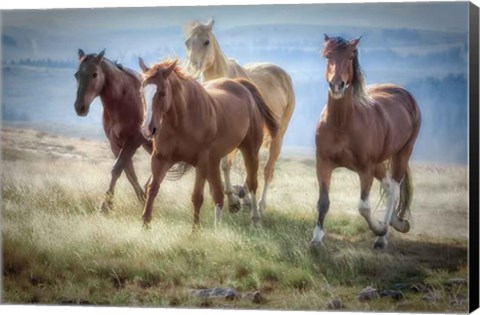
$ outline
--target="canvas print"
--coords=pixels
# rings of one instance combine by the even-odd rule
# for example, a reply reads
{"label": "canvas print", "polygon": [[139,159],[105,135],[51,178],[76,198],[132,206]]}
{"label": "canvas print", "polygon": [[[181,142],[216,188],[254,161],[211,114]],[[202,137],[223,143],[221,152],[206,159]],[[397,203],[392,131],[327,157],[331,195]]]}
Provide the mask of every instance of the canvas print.
{"label": "canvas print", "polygon": [[472,305],[469,282],[469,55],[471,47],[469,27],[469,2],[420,2],[416,3],[371,3],[20,10],[2,10],[2,93],[1,154],[2,304],[19,304],[338,311],[467,312]]}

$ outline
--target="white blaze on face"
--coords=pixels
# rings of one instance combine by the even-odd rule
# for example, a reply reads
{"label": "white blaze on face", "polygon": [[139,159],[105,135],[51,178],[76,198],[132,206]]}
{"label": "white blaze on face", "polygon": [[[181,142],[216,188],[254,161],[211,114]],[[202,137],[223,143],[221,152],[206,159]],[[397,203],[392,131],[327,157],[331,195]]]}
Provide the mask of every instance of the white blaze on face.
{"label": "white blaze on face", "polygon": [[142,91],[145,102],[146,108],[145,118],[143,123],[142,128],[145,134],[149,136],[150,132],[148,129],[151,122],[153,111],[152,107],[153,105],[153,98],[155,95],[157,90],[157,86],[154,84],[149,84],[145,86],[144,87]]}

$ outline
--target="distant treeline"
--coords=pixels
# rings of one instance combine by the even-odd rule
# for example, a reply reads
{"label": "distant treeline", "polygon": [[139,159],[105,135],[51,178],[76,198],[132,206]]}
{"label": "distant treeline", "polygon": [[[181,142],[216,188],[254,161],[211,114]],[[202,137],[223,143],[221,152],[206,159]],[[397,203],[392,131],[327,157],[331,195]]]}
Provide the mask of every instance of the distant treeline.
{"label": "distant treeline", "polygon": [[3,65],[6,66],[10,65],[12,66],[16,65],[29,66],[37,67],[58,68],[74,68],[78,65],[75,61],[71,60],[53,60],[49,58],[45,59],[40,59],[24,58],[26,59],[15,60],[11,60],[8,62],[3,60]]}

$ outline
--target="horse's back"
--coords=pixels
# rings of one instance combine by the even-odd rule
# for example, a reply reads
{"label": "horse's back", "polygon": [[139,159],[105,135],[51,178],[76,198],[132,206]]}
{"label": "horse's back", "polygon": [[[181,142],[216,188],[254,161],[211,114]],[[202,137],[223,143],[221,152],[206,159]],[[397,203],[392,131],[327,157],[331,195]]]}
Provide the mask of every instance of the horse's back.
{"label": "horse's back", "polygon": [[213,108],[214,106],[217,125],[217,134],[222,136],[217,138],[213,145],[216,151],[222,154],[226,154],[240,145],[247,133],[252,122],[252,113],[256,113],[253,109],[254,101],[248,89],[236,80],[228,78],[221,78],[208,81],[204,84],[205,89],[210,96]]}
{"label": "horse's back", "polygon": [[256,84],[261,92],[267,104],[277,117],[282,118],[286,112],[290,115],[293,111],[294,103],[294,95],[292,79],[288,73],[280,67],[271,63],[252,63],[254,64],[249,64],[244,67],[248,75],[250,80]]}
{"label": "horse's back", "polygon": [[398,142],[400,147],[407,143],[413,143],[416,139],[420,128],[421,120],[420,111],[415,99],[409,91],[399,85],[391,84],[376,84],[367,87],[367,92],[372,102],[376,116],[372,117],[377,122],[371,121],[372,124],[378,123],[384,125],[387,130],[386,134],[392,137],[389,142],[393,143]]}
{"label": "horse's back", "polygon": [[412,94],[407,90],[399,85],[391,84],[375,84],[367,86],[367,94],[375,106],[381,107],[388,112],[396,112],[401,111],[405,113],[414,121],[419,123],[420,115],[420,111],[416,101]]}

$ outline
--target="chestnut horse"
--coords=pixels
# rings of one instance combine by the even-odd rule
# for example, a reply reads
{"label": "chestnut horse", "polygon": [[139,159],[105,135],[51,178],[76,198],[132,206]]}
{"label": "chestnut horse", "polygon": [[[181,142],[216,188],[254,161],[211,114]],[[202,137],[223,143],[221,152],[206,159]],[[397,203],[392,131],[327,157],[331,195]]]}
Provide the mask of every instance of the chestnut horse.
{"label": "chestnut horse", "polygon": [[[271,135],[275,136],[278,130],[278,124],[272,113],[268,108],[257,88],[247,80],[220,79],[207,82],[204,86],[194,79],[186,76],[177,65],[177,61],[165,61],[154,65],[149,69],[140,58],[139,63],[143,73],[141,89],[146,109],[142,130],[146,137],[154,137],[151,163],[152,177],[147,190],[147,198],[143,214],[144,225],[148,226],[152,218],[153,203],[168,169],[174,164],[180,162],[187,163],[195,167],[195,180],[192,198],[194,211],[193,216],[193,228],[198,227],[200,208],[203,202],[204,181],[208,181],[215,206],[215,227],[220,221],[224,198],[220,174],[220,162],[223,157],[237,148],[242,152],[247,172],[247,184],[250,197],[254,201],[257,187],[258,153],[263,141],[263,126],[266,125]],[[251,211],[252,222],[256,225],[260,217],[254,202]]]}
{"label": "chestnut horse", "polygon": [[123,170],[134,189],[139,200],[143,203],[145,199],[145,194],[138,182],[133,163],[132,158],[138,148],[142,145],[149,154],[152,150],[152,142],[144,138],[140,130],[144,114],[140,93],[140,76],[135,72],[109,60],[104,57],[105,50],[97,54],[86,54],[80,48],[78,52],[79,62],[78,70],[75,74],[77,82],[77,96],[74,107],[79,117],[88,115],[90,104],[99,95],[103,106],[103,115],[102,119],[104,131],[110,143],[111,149],[116,159],[115,163],[111,171],[111,177],[110,184],[101,207],[102,212],[107,213],[113,206],[113,198],[115,185]]}
{"label": "chestnut horse", "polygon": [[[268,158],[264,170],[264,185],[258,207],[261,214],[265,210],[268,189],[273,177],[275,164],[280,154],[284,137],[295,106],[295,96],[291,77],[279,66],[269,63],[258,63],[247,65],[243,67],[233,60],[226,57],[222,51],[213,31],[213,18],[206,25],[196,21],[188,23],[185,28],[186,41],[185,42],[189,64],[202,74],[205,81],[224,77],[231,78],[245,78],[256,84],[263,96],[268,107],[279,120],[279,131],[276,137],[267,139],[270,144]],[[228,197],[231,210],[235,210],[236,200],[232,195],[235,191],[230,182],[230,171],[236,152],[232,152],[222,163],[226,187],[225,192]],[[244,192],[238,193],[238,188],[237,193],[240,197]]]}
{"label": "chestnut horse", "polygon": [[[312,244],[319,244],[324,236],[323,225],[324,219],[329,208],[329,190],[332,170],[338,167],[345,167],[359,174],[361,187],[359,211],[368,223],[369,227],[378,237],[375,243],[374,248],[384,248],[387,244],[386,236],[389,224],[398,231],[405,233],[409,231],[410,227],[407,217],[412,196],[411,176],[408,164],[420,128],[421,118],[419,109],[412,95],[402,87],[391,84],[378,84],[365,88],[363,75],[359,64],[357,46],[361,38],[349,41],[339,37],[330,37],[326,35],[322,54],[326,59],[326,78],[328,85],[328,99],[319,121],[316,131],[316,168],[319,187],[318,218],[313,234]],[[372,218],[369,196],[374,177],[381,182],[387,193],[386,213],[383,221],[376,221]],[[387,174],[386,162],[391,163],[391,175]]]}

